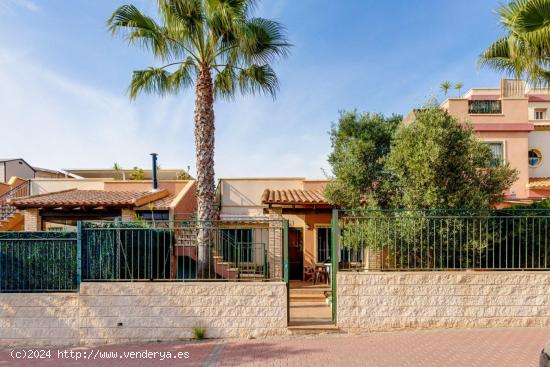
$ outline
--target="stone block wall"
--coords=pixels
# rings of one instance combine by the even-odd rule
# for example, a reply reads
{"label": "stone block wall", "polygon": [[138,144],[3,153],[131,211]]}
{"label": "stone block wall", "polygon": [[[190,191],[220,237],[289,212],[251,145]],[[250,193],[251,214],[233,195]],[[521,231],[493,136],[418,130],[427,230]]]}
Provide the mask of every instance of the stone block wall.
{"label": "stone block wall", "polygon": [[12,346],[71,345],[80,341],[79,304],[79,295],[75,293],[12,293],[10,294],[0,294],[0,349]]}
{"label": "stone block wall", "polygon": [[338,326],[342,329],[353,332],[382,331],[396,329],[419,328],[457,328],[550,326],[550,272],[382,272],[348,273],[340,272],[337,276],[337,310]]}
{"label": "stone block wall", "polygon": [[270,277],[277,279],[281,279],[284,277],[282,265],[283,263],[283,219],[281,215],[275,214],[270,214],[269,229],[268,237],[269,235],[268,248],[268,260],[270,268]]}
{"label": "stone block wall", "polygon": [[161,340],[166,341],[192,338],[193,327],[204,327],[208,338],[252,337],[287,334],[286,287],[284,283],[230,283],[212,282],[208,283],[82,283],[80,293],[68,294],[57,293],[45,294],[0,294],[0,347],[55,345],[94,345],[108,343],[129,343]]}

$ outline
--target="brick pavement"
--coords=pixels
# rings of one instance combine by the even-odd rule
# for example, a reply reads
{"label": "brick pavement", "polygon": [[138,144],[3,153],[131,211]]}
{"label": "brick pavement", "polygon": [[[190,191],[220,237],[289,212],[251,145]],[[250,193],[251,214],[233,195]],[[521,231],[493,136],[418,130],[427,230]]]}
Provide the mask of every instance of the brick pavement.
{"label": "brick pavement", "polygon": [[484,367],[488,366],[511,367],[523,367],[536,366],[541,348],[550,338],[550,329],[534,328],[512,328],[508,329],[447,330],[389,332],[357,336],[342,335],[297,336],[251,340],[217,340],[201,342],[184,342],[149,344],[125,346],[105,346],[97,348],[73,348],[74,351],[89,352],[97,350],[102,352],[117,351],[149,351],[178,353],[176,352],[189,352],[189,359],[174,359],[162,361],[158,359],[79,360],[22,360],[16,361],[9,356],[9,351],[0,352],[0,366],[53,366],[190,366],[317,366],[358,366],[377,367],[381,366],[434,367],[458,366],[463,367]]}

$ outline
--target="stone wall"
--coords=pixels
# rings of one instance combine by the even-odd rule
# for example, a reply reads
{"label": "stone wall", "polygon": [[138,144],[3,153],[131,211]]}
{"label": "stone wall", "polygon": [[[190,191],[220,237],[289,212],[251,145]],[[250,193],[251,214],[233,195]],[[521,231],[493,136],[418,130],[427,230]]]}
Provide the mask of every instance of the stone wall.
{"label": "stone wall", "polygon": [[13,293],[9,294],[0,294],[0,349],[11,346],[71,345],[80,343],[79,302],[79,295],[75,293],[58,293],[54,294],[38,293]]}
{"label": "stone wall", "polygon": [[0,348],[14,346],[66,345],[143,342],[147,341],[187,339],[192,337],[192,327],[204,327],[208,338],[221,338],[278,335],[287,334],[286,287],[284,283],[230,283],[212,282],[208,283],[82,283],[80,293],[49,293],[0,294]]}
{"label": "stone wall", "polygon": [[546,272],[380,272],[349,273],[340,272],[337,276],[337,308],[338,326],[342,329],[353,332],[359,332],[414,328],[460,328],[530,326],[550,326],[550,273]]}

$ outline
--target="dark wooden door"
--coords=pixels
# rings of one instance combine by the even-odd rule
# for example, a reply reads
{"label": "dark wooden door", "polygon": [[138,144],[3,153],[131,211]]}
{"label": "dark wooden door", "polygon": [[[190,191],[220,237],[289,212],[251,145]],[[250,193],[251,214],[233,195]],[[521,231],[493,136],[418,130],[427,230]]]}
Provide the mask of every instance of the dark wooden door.
{"label": "dark wooden door", "polygon": [[289,237],[288,239],[289,255],[289,276],[290,280],[303,280],[303,239],[302,230],[298,228],[290,228],[288,233]]}

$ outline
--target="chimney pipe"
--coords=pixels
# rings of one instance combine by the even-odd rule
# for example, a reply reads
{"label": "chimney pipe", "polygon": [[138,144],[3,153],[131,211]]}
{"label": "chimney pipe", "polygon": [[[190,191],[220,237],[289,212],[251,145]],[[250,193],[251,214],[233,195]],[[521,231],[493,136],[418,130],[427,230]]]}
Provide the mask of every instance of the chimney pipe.
{"label": "chimney pipe", "polygon": [[152,153],[150,154],[152,157],[152,191],[154,192],[158,191],[157,169],[157,158],[158,154],[156,153]]}

